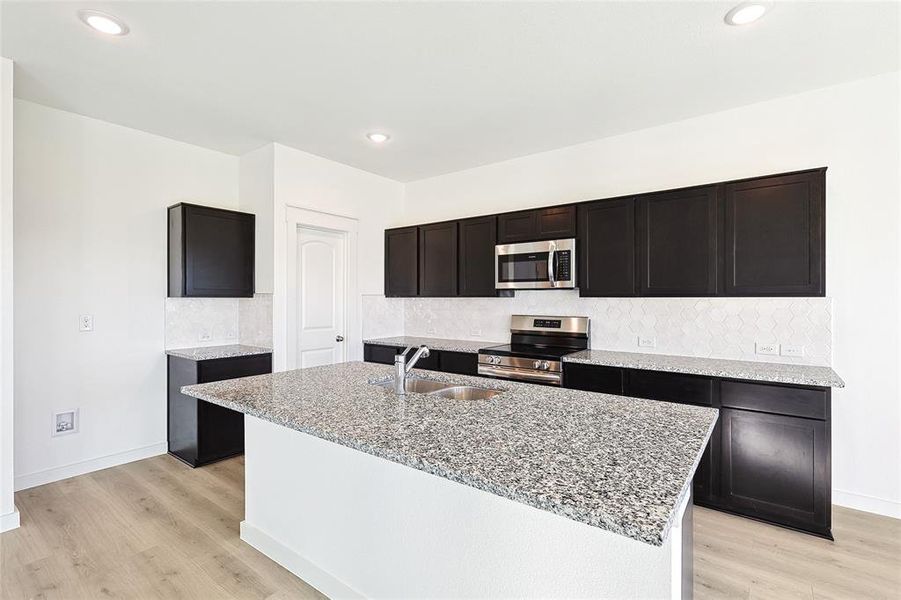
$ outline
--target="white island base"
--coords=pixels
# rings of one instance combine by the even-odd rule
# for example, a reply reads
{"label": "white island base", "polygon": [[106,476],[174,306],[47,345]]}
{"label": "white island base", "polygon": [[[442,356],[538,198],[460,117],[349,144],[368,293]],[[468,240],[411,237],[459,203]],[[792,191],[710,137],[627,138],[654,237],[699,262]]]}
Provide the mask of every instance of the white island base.
{"label": "white island base", "polygon": [[691,596],[691,502],[686,497],[663,546],[654,546],[327,441],[250,416],[245,416],[246,514],[241,526],[241,538],[329,597],[412,598],[687,598]]}

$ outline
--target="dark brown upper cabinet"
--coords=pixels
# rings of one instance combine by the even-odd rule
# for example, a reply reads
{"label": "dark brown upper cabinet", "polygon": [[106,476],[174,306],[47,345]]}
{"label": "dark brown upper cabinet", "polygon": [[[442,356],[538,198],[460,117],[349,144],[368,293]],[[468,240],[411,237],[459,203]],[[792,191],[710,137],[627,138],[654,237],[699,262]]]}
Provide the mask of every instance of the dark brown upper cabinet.
{"label": "dark brown upper cabinet", "polygon": [[638,196],[638,223],[639,291],[641,296],[708,296],[717,294],[717,186],[713,185]]}
{"label": "dark brown upper cabinet", "polygon": [[555,239],[570,238],[576,236],[576,207],[572,205],[567,205],[502,214],[498,215],[498,232],[497,236],[499,244]]}
{"label": "dark brown upper cabinet", "polygon": [[760,178],[725,184],[724,202],[725,294],[732,296],[824,296],[825,290],[825,168],[812,171]]}
{"label": "dark brown upper cabinet", "polygon": [[458,222],[446,222],[419,227],[419,296],[448,297],[457,295]]}
{"label": "dark brown upper cabinet", "polygon": [[415,226],[385,230],[385,297],[409,297],[418,295],[418,240],[419,228]]}
{"label": "dark brown upper cabinet", "polygon": [[180,203],[168,208],[168,297],[252,297],[254,293],[255,235],[255,218],[253,214],[190,204]]}
{"label": "dark brown upper cabinet", "polygon": [[497,240],[497,216],[487,216],[463,220],[459,222],[459,257],[458,292],[460,296],[475,297],[497,296],[497,291],[495,287],[495,247]]}
{"label": "dark brown upper cabinet", "polygon": [[598,201],[583,204],[578,207],[579,241],[577,252],[579,267],[580,296],[609,297],[635,296],[637,292],[637,278],[635,204],[633,197]]}

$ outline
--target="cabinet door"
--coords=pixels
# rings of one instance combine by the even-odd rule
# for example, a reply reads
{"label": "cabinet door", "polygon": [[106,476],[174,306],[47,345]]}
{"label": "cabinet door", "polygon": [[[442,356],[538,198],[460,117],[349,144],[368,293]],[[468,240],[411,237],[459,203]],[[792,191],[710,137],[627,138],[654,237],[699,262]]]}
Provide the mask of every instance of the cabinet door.
{"label": "cabinet door", "polygon": [[722,433],[722,500],[725,507],[740,513],[830,537],[831,513],[829,434],[825,421],[725,408],[721,410]]}
{"label": "cabinet door", "polygon": [[714,295],[717,291],[717,190],[715,185],[668,192],[643,195],[638,198],[639,232],[639,267],[641,296],[695,296]]}
{"label": "cabinet door", "polygon": [[479,297],[496,296],[495,281],[495,247],[497,240],[497,217],[490,216],[464,220],[459,222],[459,267],[458,290],[460,296]]}
{"label": "cabinet door", "polygon": [[407,228],[391,229],[385,231],[385,295],[389,297],[410,297],[418,295],[418,227],[405,227]]}
{"label": "cabinet door", "polygon": [[823,296],[825,291],[825,169],[817,171],[761,178],[726,184],[724,206],[725,294],[735,296]]}
{"label": "cabinet door", "polygon": [[198,297],[252,297],[254,292],[255,230],[255,218],[254,214],[188,204],[181,204],[169,208],[169,296]]}
{"label": "cabinet door", "polygon": [[576,209],[574,205],[567,205],[509,213],[498,215],[498,243],[504,244],[509,243],[568,238],[576,236]]}
{"label": "cabinet door", "polygon": [[576,208],[572,205],[546,208],[538,210],[536,220],[536,239],[540,240],[547,239],[558,239],[571,238],[576,235]]}
{"label": "cabinet door", "polygon": [[458,274],[457,270],[458,250],[458,226],[456,222],[420,226],[419,231],[419,292],[420,296],[443,297],[457,296],[457,284]]}
{"label": "cabinet door", "polygon": [[535,240],[537,235],[537,211],[531,210],[498,215],[498,243],[502,244],[531,241]]}
{"label": "cabinet door", "polygon": [[580,248],[578,256],[580,279],[579,296],[612,297],[636,295],[635,201],[631,198],[592,202],[579,206],[579,238]]}

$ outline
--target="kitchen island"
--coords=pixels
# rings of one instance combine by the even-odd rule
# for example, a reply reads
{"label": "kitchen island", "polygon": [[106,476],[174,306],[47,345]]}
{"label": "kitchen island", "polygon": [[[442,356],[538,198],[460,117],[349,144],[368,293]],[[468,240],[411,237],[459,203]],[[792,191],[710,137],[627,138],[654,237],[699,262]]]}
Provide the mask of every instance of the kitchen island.
{"label": "kitchen island", "polygon": [[536,385],[413,370],[417,377],[503,390],[490,399],[471,401],[411,393],[403,397],[374,384],[392,378],[392,368],[368,363],[340,364],[185,387],[183,393],[245,413],[246,509],[242,538],[329,596],[384,597],[685,597],[684,580],[690,596],[690,482],[717,418],[717,410]]}

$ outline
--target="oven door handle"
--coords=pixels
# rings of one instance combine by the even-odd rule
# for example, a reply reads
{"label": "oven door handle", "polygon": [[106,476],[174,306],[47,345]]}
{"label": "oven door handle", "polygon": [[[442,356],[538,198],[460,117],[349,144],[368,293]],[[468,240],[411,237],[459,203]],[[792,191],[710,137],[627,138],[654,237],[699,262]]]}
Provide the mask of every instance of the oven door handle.
{"label": "oven door handle", "polygon": [[556,244],[554,241],[549,242],[548,267],[548,276],[551,287],[555,287],[556,283],[555,278],[555,266]]}
{"label": "oven door handle", "polygon": [[559,385],[562,383],[562,377],[560,373],[535,371],[513,368],[498,367],[489,365],[479,364],[477,371],[479,375],[485,375],[514,380],[529,381],[542,381]]}

